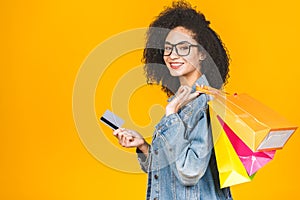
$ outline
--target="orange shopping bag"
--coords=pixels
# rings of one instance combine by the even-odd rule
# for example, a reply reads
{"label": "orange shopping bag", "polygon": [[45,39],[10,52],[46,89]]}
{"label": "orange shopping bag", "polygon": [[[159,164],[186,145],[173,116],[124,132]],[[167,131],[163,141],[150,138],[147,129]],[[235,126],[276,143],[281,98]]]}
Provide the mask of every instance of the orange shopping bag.
{"label": "orange shopping bag", "polygon": [[215,93],[213,99],[209,102],[209,106],[217,113],[232,130],[252,151],[259,151],[277,149],[281,149],[286,143],[291,136],[298,127],[288,121],[283,117],[279,114],[269,108],[258,101],[246,94],[230,95],[223,95],[219,93]]}

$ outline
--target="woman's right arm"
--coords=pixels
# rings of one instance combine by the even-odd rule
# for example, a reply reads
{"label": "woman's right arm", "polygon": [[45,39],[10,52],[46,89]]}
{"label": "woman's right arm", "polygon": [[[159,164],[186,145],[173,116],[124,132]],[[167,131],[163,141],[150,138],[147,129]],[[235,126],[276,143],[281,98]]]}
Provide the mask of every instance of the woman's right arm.
{"label": "woman's right arm", "polygon": [[113,132],[114,136],[117,137],[120,145],[127,148],[135,147],[137,148],[146,155],[148,154],[148,151],[149,145],[145,140],[142,135],[137,132],[133,130],[123,128],[119,128]]}
{"label": "woman's right arm", "polygon": [[129,148],[135,147],[137,148],[136,151],[138,155],[138,159],[142,169],[144,170],[142,171],[148,172],[149,164],[149,154],[150,146],[145,140],[142,136],[142,135],[137,132],[136,131],[123,128],[119,128],[113,132],[114,136],[118,138],[119,144],[124,147]]}

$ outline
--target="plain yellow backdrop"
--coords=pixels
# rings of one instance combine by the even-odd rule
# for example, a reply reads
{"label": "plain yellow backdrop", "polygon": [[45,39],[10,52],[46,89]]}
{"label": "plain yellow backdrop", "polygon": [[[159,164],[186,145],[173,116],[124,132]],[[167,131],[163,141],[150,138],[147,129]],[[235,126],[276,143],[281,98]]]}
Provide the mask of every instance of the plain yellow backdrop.
{"label": "plain yellow backdrop", "polygon": [[[13,0],[0,2],[1,30],[1,58],[0,99],[1,119],[0,134],[1,138],[0,151],[0,199],[10,200],[15,199],[42,200],[77,199],[144,199],[146,187],[146,175],[141,173],[125,173],[112,168],[99,161],[89,152],[81,141],[74,123],[72,107],[72,93],[77,74],[83,61],[96,46],[108,38],[123,31],[147,26],[165,5],[170,5],[170,1],[154,0],[100,1],[56,1]],[[246,92],[283,115],[293,123],[300,125],[299,103],[300,99],[299,59],[300,33],[299,21],[300,17],[298,0],[275,1],[247,0],[242,1],[234,0],[221,1],[213,0],[191,0],[190,2],[201,10],[211,22],[211,26],[219,33],[230,53],[231,59],[230,78],[225,90],[232,92]],[[255,199],[299,199],[300,162],[298,156],[300,144],[299,131],[296,131],[283,150],[277,152],[274,159],[259,171],[252,182],[232,187],[233,197],[238,200]],[[147,111],[153,102],[164,105],[165,96],[154,86],[150,96],[156,98],[145,98],[142,94],[151,89],[142,87],[132,95],[133,100],[126,103],[135,123],[143,127],[150,117],[139,111]],[[112,67],[115,71],[109,73],[121,74],[140,64],[141,51],[136,51],[117,60],[112,65],[119,64],[120,69]],[[101,99],[111,98],[97,89],[95,111],[99,117],[107,105],[97,103]],[[111,137],[109,130],[104,128],[107,138]],[[120,65],[123,59],[130,64]],[[98,88],[102,88],[100,82]]]}

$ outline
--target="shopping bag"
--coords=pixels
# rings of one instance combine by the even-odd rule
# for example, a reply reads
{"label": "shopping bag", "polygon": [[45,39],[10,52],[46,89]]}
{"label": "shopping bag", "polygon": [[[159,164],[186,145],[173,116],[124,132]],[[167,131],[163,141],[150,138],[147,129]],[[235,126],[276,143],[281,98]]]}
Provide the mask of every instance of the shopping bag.
{"label": "shopping bag", "polygon": [[216,93],[211,101],[209,101],[209,106],[214,109],[217,114],[223,119],[226,124],[228,124],[233,131],[252,151],[259,151],[279,149],[283,148],[283,147],[294,132],[298,127],[288,121],[282,116],[274,111],[253,98],[246,94],[230,95],[221,95],[218,93]]}
{"label": "shopping bag", "polygon": [[212,131],[214,143],[214,147],[217,165],[218,171],[219,171],[219,175],[220,187],[223,188],[243,183],[251,181],[255,175],[249,176],[241,161],[236,153],[227,136],[218,120],[215,111],[209,108],[211,123]]}
{"label": "shopping bag", "polygon": [[275,150],[267,151],[254,152],[236,135],[230,128],[221,118],[220,116],[217,116],[217,118],[224,131],[226,134],[234,149],[244,166],[249,176],[250,175],[251,176],[270,161],[273,159],[276,151]]}

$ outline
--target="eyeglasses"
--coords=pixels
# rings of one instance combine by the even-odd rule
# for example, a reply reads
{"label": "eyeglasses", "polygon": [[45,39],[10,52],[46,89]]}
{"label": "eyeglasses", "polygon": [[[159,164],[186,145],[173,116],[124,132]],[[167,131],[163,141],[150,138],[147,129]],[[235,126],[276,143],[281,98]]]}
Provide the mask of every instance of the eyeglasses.
{"label": "eyeglasses", "polygon": [[171,55],[174,48],[175,46],[175,50],[178,56],[185,56],[189,55],[191,47],[200,47],[200,45],[195,45],[190,43],[186,41],[183,41],[176,44],[171,44],[167,42],[165,43],[164,50],[164,56],[169,56]]}

